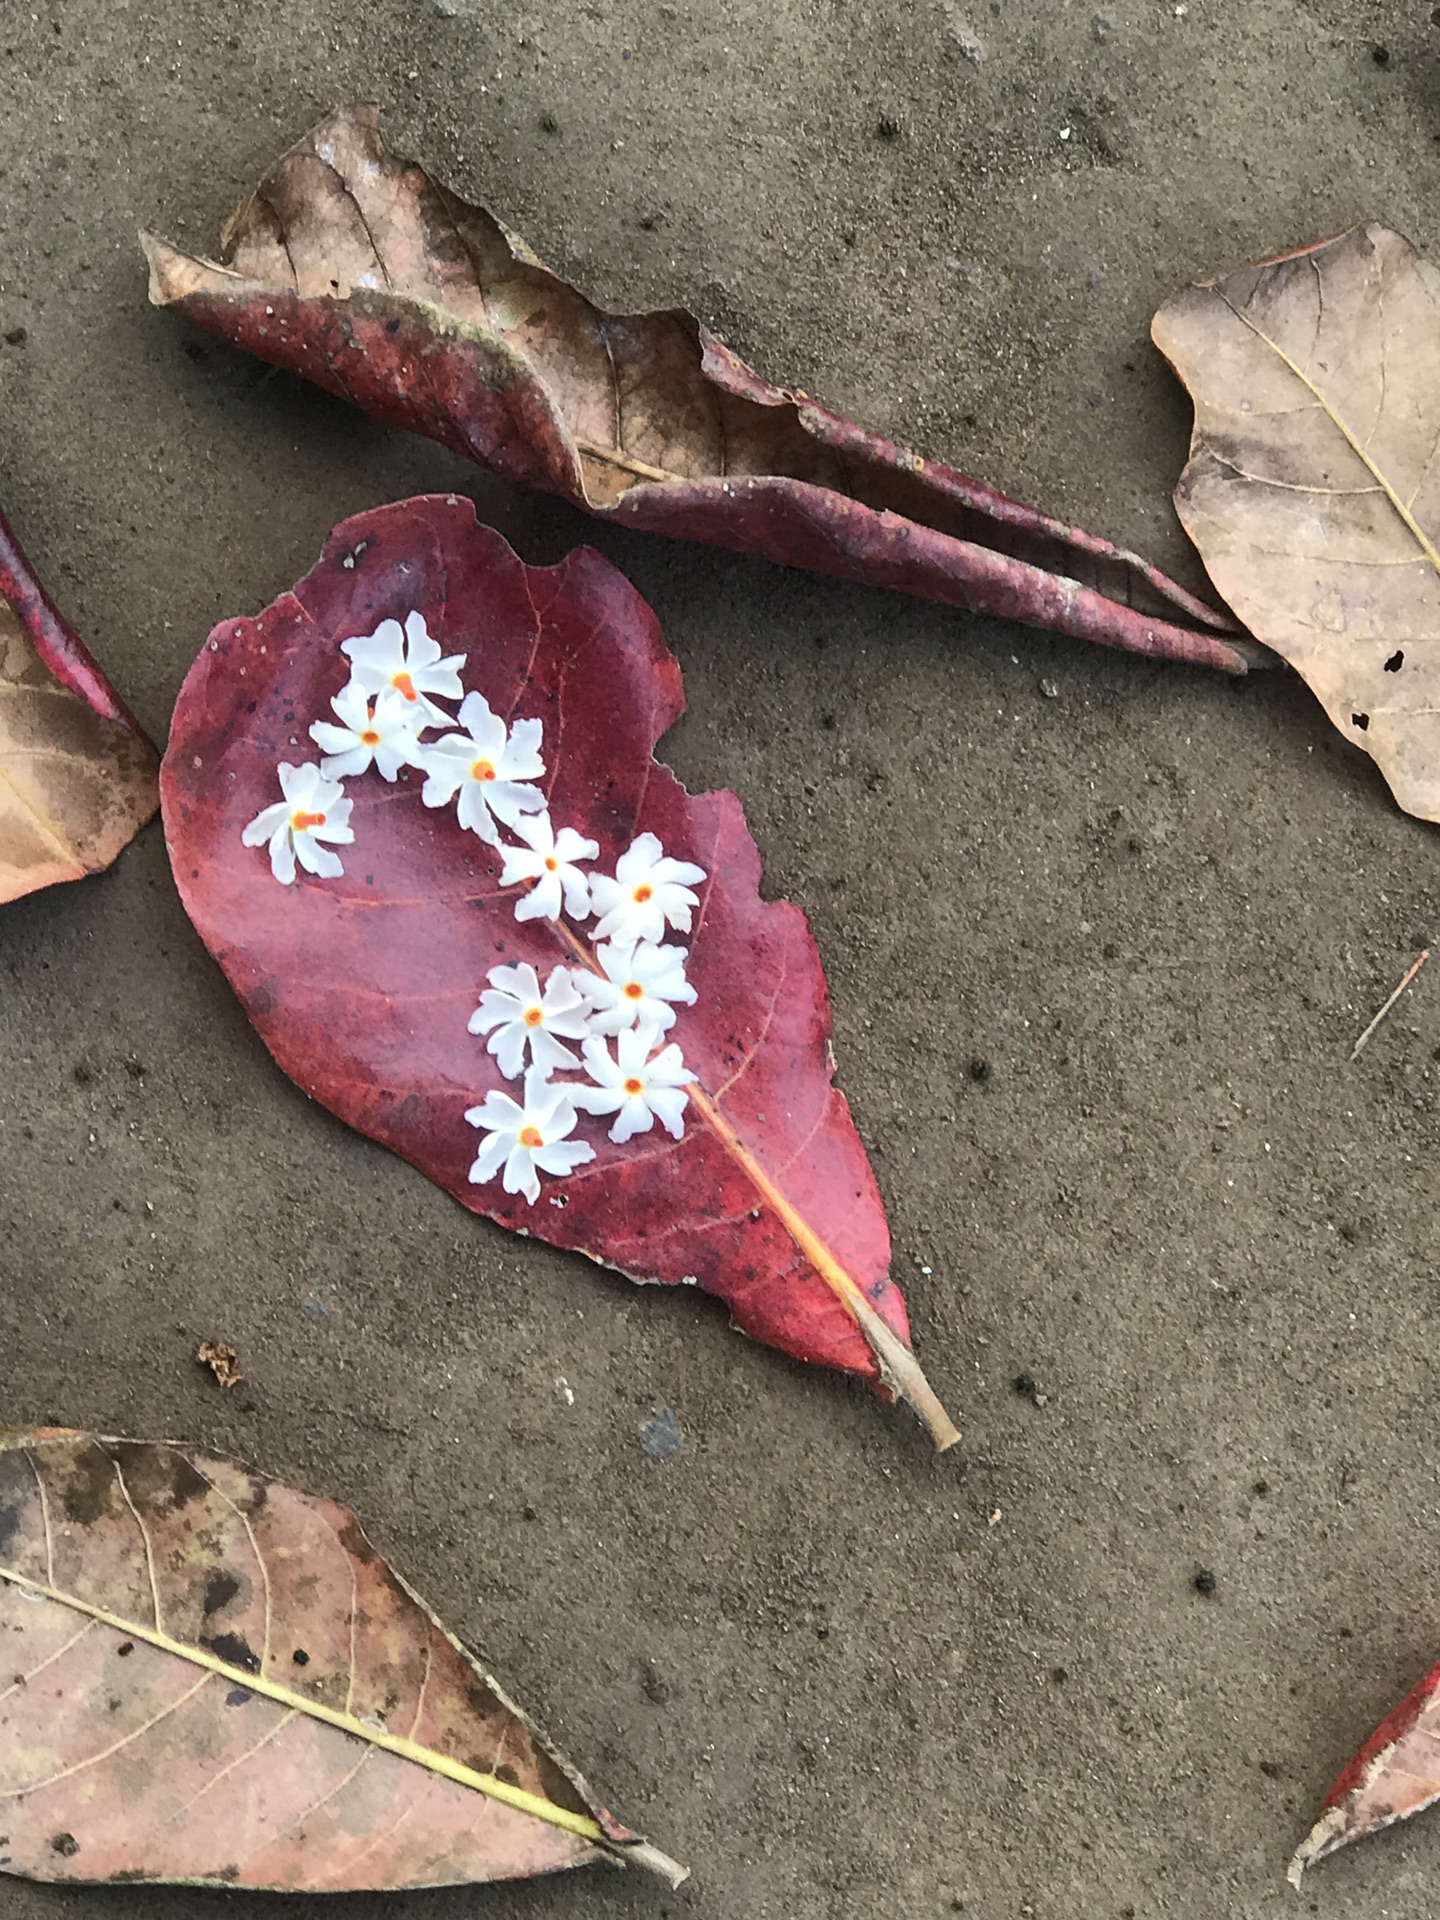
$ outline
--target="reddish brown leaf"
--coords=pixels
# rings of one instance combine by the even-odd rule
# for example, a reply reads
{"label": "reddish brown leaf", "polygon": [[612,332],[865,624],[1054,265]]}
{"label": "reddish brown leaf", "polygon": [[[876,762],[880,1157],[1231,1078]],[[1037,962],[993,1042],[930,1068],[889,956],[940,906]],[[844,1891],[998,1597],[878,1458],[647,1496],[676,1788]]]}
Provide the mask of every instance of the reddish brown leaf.
{"label": "reddish brown leaf", "polygon": [[1305,1868],[1342,1847],[1427,1808],[1440,1798],[1440,1667],[1436,1665],[1370,1736],[1331,1787],[1318,1820],[1294,1855],[1288,1876],[1298,1889]]}
{"label": "reddish brown leaf", "polygon": [[[177,882],[188,911],[281,1067],[333,1112],[407,1158],[469,1208],[650,1281],[696,1283],[726,1300],[743,1330],[802,1358],[881,1380],[915,1403],[941,1446],[957,1437],[909,1351],[904,1303],[889,1278],[889,1233],[873,1176],[832,1073],[828,998],[817,950],[799,909],[759,899],[760,860],[733,793],[688,795],[651,749],[683,708],[680,675],[649,608],[603,558],[581,550],[556,569],[528,569],[464,501],[431,496],[357,516],[333,532],[320,566],[264,614],[218,626],[183,687],[162,772],[164,815]],[[579,1134],[597,1157],[533,1204],[469,1179],[477,1139],[464,1113],[502,1080],[496,1063],[466,1025],[495,962],[592,965],[589,948],[560,921],[515,919],[519,888],[499,889],[500,856],[458,825],[454,809],[423,808],[417,778],[387,785],[372,772],[350,782],[355,837],[341,879],[277,886],[262,851],[241,845],[241,828],[276,798],[276,762],[312,759],[306,729],[347,681],[338,643],[414,610],[446,654],[466,653],[465,681],[500,715],[544,722],[547,802],[555,819],[597,841],[605,871],[642,831],[706,871],[686,966],[698,998],[673,1031],[698,1079],[683,1140],[656,1131],[617,1148],[600,1120],[582,1117]]]}
{"label": "reddish brown leaf", "polygon": [[53,1430],[0,1436],[0,1828],[0,1870],[46,1881],[166,1881],[299,1891],[411,1888],[526,1876],[603,1858],[653,1868],[677,1884],[684,1871],[619,1825],[492,1680],[380,1557],[348,1510],[204,1452]]}
{"label": "reddish brown leaf", "polygon": [[800,392],[766,383],[685,311],[609,315],[545,269],[513,233],[383,146],[377,109],[360,105],[329,116],[284,157],[225,225],[226,267],[190,257],[145,234],[152,300],[400,426],[429,435],[510,479],[558,493],[584,509],[648,531],[692,539],[1149,654],[1240,672],[1268,656],[1237,636],[1232,622],[1136,557],[849,423]]}
{"label": "reddish brown leaf", "polygon": [[107,867],[156,810],[156,754],[91,657],[40,586],[4,517],[0,514],[0,903],[58,882],[78,879]]}

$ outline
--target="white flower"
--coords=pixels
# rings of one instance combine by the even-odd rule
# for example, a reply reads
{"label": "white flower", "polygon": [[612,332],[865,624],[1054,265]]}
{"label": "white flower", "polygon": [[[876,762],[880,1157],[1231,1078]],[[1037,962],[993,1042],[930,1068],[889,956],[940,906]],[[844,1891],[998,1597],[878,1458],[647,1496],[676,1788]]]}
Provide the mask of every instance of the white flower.
{"label": "white flower", "polygon": [[572,919],[583,920],[590,912],[589,879],[574,862],[595,859],[599,853],[598,843],[585,838],[572,828],[563,827],[556,834],[548,811],[514,821],[511,828],[527,844],[523,847],[505,846],[501,885],[508,886],[528,879],[537,882],[516,904],[515,915],[518,922],[541,917],[558,920],[562,905]]}
{"label": "white flower", "polygon": [[281,762],[276,769],[284,799],[266,808],[243,829],[242,840],[246,846],[260,846],[268,841],[272,874],[285,886],[294,882],[297,861],[306,871],[328,879],[343,874],[341,859],[318,843],[323,840],[338,844],[352,844],[355,835],[348,824],[353,802],[342,796],[342,786],[325,779],[314,762],[296,766]]}
{"label": "white flower", "polygon": [[495,1056],[503,1074],[512,1080],[522,1073],[527,1044],[533,1066],[547,1074],[581,1065],[574,1051],[561,1043],[563,1039],[582,1039],[589,1030],[587,1011],[568,968],[556,967],[549,976],[543,994],[533,965],[522,963],[515,966],[496,966],[487,974],[489,984],[467,1026],[472,1034],[490,1033],[486,1049]]}
{"label": "white flower", "polygon": [[353,677],[371,696],[392,687],[406,702],[417,727],[451,725],[452,716],[434,704],[429,695],[458,700],[462,693],[459,671],[467,657],[462,654],[442,659],[440,645],[429,636],[424,617],[416,610],[406,616],[404,631],[396,619],[383,620],[373,634],[344,641],[340,650],[351,660]]}
{"label": "white flower", "polygon": [[621,1145],[638,1133],[651,1130],[655,1116],[675,1139],[683,1137],[683,1115],[688,1099],[684,1087],[695,1080],[695,1075],[685,1068],[680,1048],[672,1043],[649,1057],[661,1034],[652,1026],[625,1030],[616,1038],[616,1058],[612,1060],[605,1039],[590,1037],[582,1045],[585,1062],[595,1085],[569,1085],[566,1090],[572,1103],[592,1114],[618,1114],[608,1137]]}
{"label": "white flower", "polygon": [[513,828],[523,815],[543,811],[546,801],[538,788],[520,783],[545,772],[538,750],[543,730],[540,720],[520,719],[509,730],[477,691],[466,695],[458,716],[465,733],[452,733],[424,746],[427,779],[421,795],[427,807],[443,806],[458,794],[459,823],[491,845],[500,846],[497,820]]}
{"label": "white flower", "polygon": [[605,977],[577,973],[577,984],[592,1008],[591,1033],[614,1034],[634,1025],[652,1026],[661,1032],[670,1029],[677,1016],[669,1001],[694,1004],[698,996],[684,975],[685,948],[670,945],[658,946],[645,942],[634,945],[602,944],[595,955]]}
{"label": "white flower", "polygon": [[597,940],[611,939],[622,944],[663,939],[667,923],[687,932],[691,926],[691,910],[698,902],[690,886],[707,878],[703,868],[665,857],[659,839],[649,832],[639,835],[618,861],[614,879],[596,873],[590,877],[592,907],[601,917],[594,931]]}
{"label": "white flower", "polygon": [[373,763],[386,781],[394,781],[402,765],[422,766],[421,749],[415,729],[417,723],[409,705],[395,687],[383,687],[371,702],[359,678],[352,678],[341,692],[332,698],[331,705],[342,725],[319,720],[310,726],[310,736],[326,753],[319,770],[326,779],[343,779],[363,774]]}
{"label": "white flower", "polygon": [[523,1106],[502,1090],[491,1090],[480,1105],[466,1111],[469,1124],[487,1130],[469,1174],[470,1182],[481,1185],[494,1179],[503,1166],[503,1186],[507,1193],[523,1193],[532,1206],[541,1189],[537,1170],[563,1176],[595,1157],[594,1149],[586,1143],[566,1140],[576,1125],[577,1113],[566,1088],[548,1080],[542,1068],[532,1067],[525,1076]]}

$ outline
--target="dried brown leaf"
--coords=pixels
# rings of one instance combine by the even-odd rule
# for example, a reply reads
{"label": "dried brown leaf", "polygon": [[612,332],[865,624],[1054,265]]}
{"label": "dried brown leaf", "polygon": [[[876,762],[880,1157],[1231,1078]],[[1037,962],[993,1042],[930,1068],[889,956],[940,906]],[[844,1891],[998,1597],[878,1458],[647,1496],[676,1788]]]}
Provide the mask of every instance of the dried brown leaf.
{"label": "dried brown leaf", "polygon": [[74,880],[107,867],[158,807],[157,756],[91,658],[41,588],[6,523],[0,515],[0,903],[57,882]]}
{"label": "dried brown leaf", "polygon": [[1375,759],[1401,806],[1424,819],[1440,820],[1440,375],[1440,274],[1402,235],[1368,224],[1312,248],[1179,292],[1156,314],[1152,335],[1190,391],[1196,409],[1191,454],[1175,496],[1180,517],[1221,593],[1250,628],[1302,674],[1344,736]]}
{"label": "dried brown leaf", "polygon": [[227,1343],[206,1339],[201,1342],[197,1355],[198,1362],[209,1367],[221,1388],[230,1389],[244,1380],[245,1376],[238,1363],[238,1355],[235,1348]]}
{"label": "dried brown leaf", "polygon": [[315,1892],[448,1885],[546,1872],[603,1858],[649,1867],[677,1883],[684,1871],[621,1826],[486,1673],[382,1559],[347,1509],[198,1450],[50,1430],[0,1435],[0,1801],[0,1870],[45,1881],[168,1882]]}

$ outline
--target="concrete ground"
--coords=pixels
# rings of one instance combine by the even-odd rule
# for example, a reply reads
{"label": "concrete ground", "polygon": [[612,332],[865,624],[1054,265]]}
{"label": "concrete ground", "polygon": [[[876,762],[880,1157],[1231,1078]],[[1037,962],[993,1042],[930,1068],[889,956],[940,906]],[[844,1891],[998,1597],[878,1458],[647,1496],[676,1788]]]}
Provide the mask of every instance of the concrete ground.
{"label": "concrete ground", "polygon": [[[416,490],[464,489],[530,560],[595,539],[654,603],[686,669],[691,709],[666,750],[687,781],[741,791],[774,888],[808,909],[831,973],[840,1071],[885,1190],[919,1350],[966,1436],[939,1461],[908,1414],[741,1341],[712,1301],[651,1292],[485,1226],[307,1101],[274,1069],[179,910],[156,828],[107,875],[0,911],[0,1416],[202,1441],[354,1503],[380,1543],[631,1821],[695,1870],[683,1892],[600,1870],[538,1885],[347,1902],[353,1920],[618,1915],[791,1920],[1426,1916],[1440,1899],[1440,1818],[1318,1869],[1298,1910],[1283,1865],[1339,1763],[1439,1651],[1435,1196],[1440,977],[1421,980],[1354,1067],[1351,1040],[1440,922],[1435,846],[1285,673],[1235,685],[711,553],[596,529],[185,331],[146,306],[137,225],[207,248],[238,193],[322,110],[356,96],[383,100],[389,132],[611,305],[690,303],[766,372],[1199,579],[1168,506],[1189,425],[1185,401],[1147,343],[1148,315],[1173,285],[1379,217],[1434,253],[1440,237],[1440,28],[1399,0],[675,0],[365,0],[9,0],[0,10],[0,335],[0,467],[0,496],[53,592],[159,740],[178,684],[214,619],[259,608],[310,565],[334,520]],[[60,1892],[4,1881],[3,1920],[319,1917],[321,1903],[183,1891]],[[200,1337],[233,1340],[249,1378],[228,1398],[193,1361]],[[678,1458],[648,1459],[638,1429],[670,1406],[684,1435]]]}

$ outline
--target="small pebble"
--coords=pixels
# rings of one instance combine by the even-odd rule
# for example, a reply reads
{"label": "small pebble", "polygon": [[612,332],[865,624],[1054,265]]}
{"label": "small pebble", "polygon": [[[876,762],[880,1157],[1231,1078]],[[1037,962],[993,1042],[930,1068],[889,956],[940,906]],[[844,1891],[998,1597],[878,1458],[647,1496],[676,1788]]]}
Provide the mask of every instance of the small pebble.
{"label": "small pebble", "polygon": [[1201,1569],[1194,1576],[1193,1585],[1197,1593],[1208,1597],[1215,1593],[1217,1586],[1217,1581],[1214,1572],[1208,1569]]}
{"label": "small pebble", "polygon": [[670,1460],[682,1451],[683,1440],[677,1417],[673,1409],[665,1408],[656,1416],[644,1423],[640,1429],[641,1446],[648,1457],[656,1462]]}

